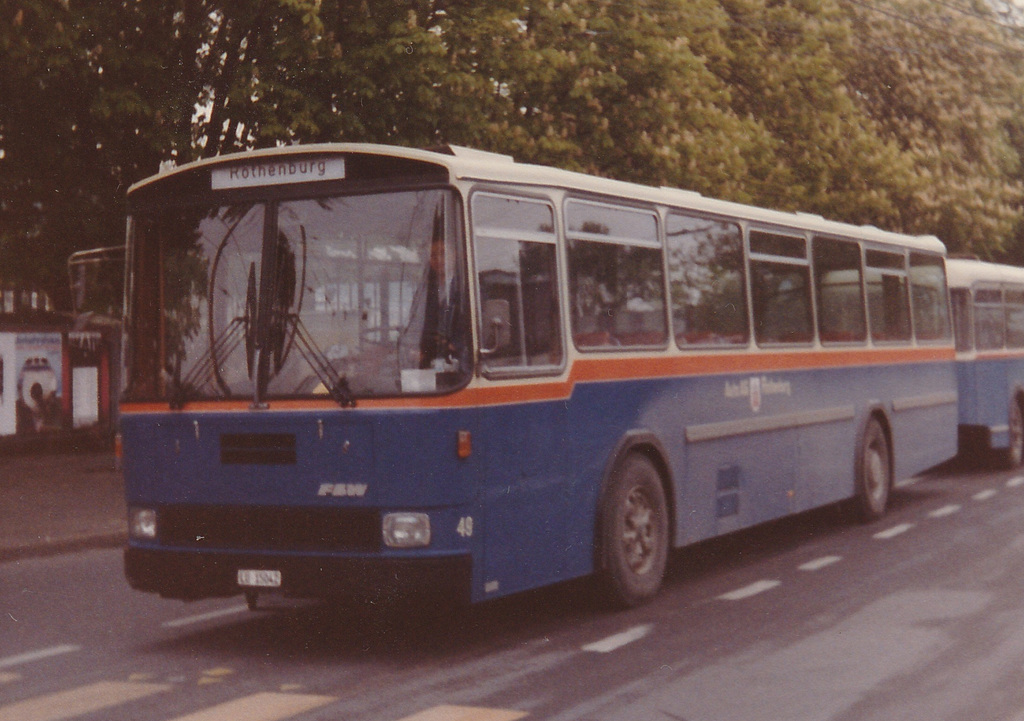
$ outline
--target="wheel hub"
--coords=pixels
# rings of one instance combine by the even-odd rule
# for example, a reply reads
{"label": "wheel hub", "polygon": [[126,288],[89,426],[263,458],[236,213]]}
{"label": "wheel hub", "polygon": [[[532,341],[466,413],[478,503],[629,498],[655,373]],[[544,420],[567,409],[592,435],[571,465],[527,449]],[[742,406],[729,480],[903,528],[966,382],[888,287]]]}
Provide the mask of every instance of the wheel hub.
{"label": "wheel hub", "polygon": [[633,573],[642,574],[650,570],[654,559],[654,550],[658,530],[654,521],[653,506],[641,488],[634,488],[627,497],[622,540],[627,562]]}

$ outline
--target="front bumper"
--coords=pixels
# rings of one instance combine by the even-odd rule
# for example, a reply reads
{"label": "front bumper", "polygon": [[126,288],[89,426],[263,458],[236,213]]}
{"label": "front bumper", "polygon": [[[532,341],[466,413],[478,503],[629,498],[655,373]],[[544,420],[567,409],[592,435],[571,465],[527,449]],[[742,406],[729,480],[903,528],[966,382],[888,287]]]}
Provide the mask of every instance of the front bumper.
{"label": "front bumper", "polygon": [[131,587],[137,590],[157,593],[164,597],[187,600],[238,595],[249,589],[237,585],[238,569],[272,569],[281,571],[282,586],[276,590],[287,596],[301,598],[328,598],[337,597],[386,600],[422,596],[441,597],[459,603],[469,602],[472,564],[469,554],[434,557],[404,558],[370,557],[343,557],[236,552],[203,552],[166,550],[128,546],[124,553],[125,575]]}

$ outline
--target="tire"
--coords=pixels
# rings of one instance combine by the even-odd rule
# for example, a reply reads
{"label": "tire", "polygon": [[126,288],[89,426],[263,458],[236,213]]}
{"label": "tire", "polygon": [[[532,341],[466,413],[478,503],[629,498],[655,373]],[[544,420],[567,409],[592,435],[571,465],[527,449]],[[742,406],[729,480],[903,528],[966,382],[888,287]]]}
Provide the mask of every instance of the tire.
{"label": "tire", "polygon": [[877,520],[885,514],[892,486],[892,476],[891,451],[887,437],[877,418],[871,418],[867,424],[857,458],[856,475],[856,510],[860,521],[867,523]]}
{"label": "tire", "polygon": [[609,598],[616,606],[630,608],[644,603],[656,594],[662,583],[667,562],[669,542],[669,529],[667,505],[659,471],[647,457],[634,453],[627,456],[617,467],[610,478],[600,512],[600,579]]}
{"label": "tire", "polygon": [[1009,427],[1009,446],[998,454],[999,464],[1008,469],[1014,469],[1020,466],[1024,460],[1024,413],[1022,413],[1020,402],[1015,398],[1010,403],[1008,423]]}

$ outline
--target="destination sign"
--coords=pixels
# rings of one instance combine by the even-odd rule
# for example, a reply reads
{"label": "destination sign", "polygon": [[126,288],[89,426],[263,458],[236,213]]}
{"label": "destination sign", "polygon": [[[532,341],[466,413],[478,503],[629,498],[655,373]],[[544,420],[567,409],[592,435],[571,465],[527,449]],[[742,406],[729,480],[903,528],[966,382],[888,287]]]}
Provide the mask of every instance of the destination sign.
{"label": "destination sign", "polygon": [[215,190],[288,184],[306,182],[345,179],[345,160],[339,157],[323,158],[264,159],[251,161],[213,169],[211,173],[211,188]]}

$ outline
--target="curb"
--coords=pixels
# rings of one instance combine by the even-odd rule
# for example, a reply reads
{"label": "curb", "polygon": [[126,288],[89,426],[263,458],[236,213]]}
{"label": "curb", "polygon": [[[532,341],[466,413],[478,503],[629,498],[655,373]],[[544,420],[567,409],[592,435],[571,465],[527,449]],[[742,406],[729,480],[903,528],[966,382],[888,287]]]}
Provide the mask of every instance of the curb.
{"label": "curb", "polygon": [[127,542],[127,532],[115,532],[114,533],[86,535],[75,537],[56,539],[45,539],[38,542],[6,547],[0,547],[0,563],[33,558],[47,557],[79,551],[124,546]]}
{"label": "curb", "polygon": [[92,430],[78,430],[38,434],[27,436],[0,436],[0,456],[8,456],[45,455],[57,453],[88,453],[113,451],[114,447],[113,435]]}

